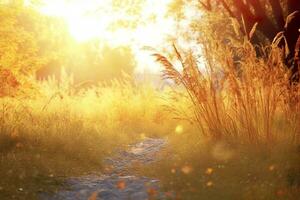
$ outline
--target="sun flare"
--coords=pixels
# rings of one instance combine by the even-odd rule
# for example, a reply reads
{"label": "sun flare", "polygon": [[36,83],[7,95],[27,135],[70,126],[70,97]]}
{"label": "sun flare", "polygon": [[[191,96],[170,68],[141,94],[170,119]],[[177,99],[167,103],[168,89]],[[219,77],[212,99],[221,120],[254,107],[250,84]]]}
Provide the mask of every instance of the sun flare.
{"label": "sun flare", "polygon": [[136,56],[138,64],[138,71],[145,71],[159,72],[159,66],[152,61],[145,53],[141,53],[141,49],[146,46],[153,46],[158,47],[162,45],[167,37],[174,33],[174,20],[170,17],[167,16],[168,5],[172,0],[166,0],[162,1],[158,0],[103,0],[90,0],[86,1],[80,0],[67,1],[55,0],[45,1],[41,9],[42,12],[46,14],[64,19],[68,26],[70,33],[74,39],[79,42],[85,42],[95,38],[111,46],[130,46],[134,52]]}

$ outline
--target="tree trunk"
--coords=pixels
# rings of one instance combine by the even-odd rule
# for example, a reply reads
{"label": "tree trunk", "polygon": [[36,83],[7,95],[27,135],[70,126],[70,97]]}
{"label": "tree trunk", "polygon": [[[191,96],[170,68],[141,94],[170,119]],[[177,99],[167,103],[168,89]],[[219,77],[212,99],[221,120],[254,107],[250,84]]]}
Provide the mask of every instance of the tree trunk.
{"label": "tree trunk", "polygon": [[285,22],[284,17],[283,10],[282,8],[279,0],[269,0],[270,5],[271,5],[274,17],[276,21],[277,27],[280,30],[282,30],[284,26]]}

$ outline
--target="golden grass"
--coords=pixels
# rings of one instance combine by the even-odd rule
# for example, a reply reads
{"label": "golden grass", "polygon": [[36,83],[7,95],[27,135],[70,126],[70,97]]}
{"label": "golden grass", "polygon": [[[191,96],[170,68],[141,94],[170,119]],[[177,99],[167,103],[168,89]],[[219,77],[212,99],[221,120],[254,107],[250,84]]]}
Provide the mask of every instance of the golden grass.
{"label": "golden grass", "polygon": [[[170,136],[170,146],[166,152],[164,161],[148,169],[150,174],[159,178],[167,189],[174,190],[180,194],[179,199],[221,199],[221,195],[225,195],[226,199],[271,199],[276,197],[290,199],[299,194],[299,153],[294,149],[299,143],[300,114],[299,86],[290,84],[288,71],[283,64],[278,49],[253,47],[247,39],[238,35],[239,28],[232,22],[232,31],[222,30],[214,18],[207,18],[208,23],[204,22],[203,35],[199,39],[205,61],[200,65],[194,52],[183,52],[174,46],[174,55],[181,65],[181,69],[176,68],[168,58],[160,54],[155,54],[156,59],[164,66],[164,77],[178,83],[174,91],[158,91],[147,85],[137,85],[130,81],[115,81],[111,83],[93,86],[88,83],[74,85],[71,77],[64,76],[59,84],[52,80],[32,84],[30,92],[23,90],[19,96],[0,98],[0,199],[22,198],[29,199],[35,198],[39,191],[55,190],[60,182],[60,177],[83,174],[101,170],[102,158],[129,144],[146,136]],[[180,120],[185,119],[189,123],[171,120],[173,114]],[[256,57],[259,50],[261,57]]]}
{"label": "golden grass", "polygon": [[[298,85],[291,85],[289,79],[289,72],[282,62],[280,51],[273,47],[264,48],[260,47],[253,47],[247,39],[238,42],[234,41],[227,35],[227,40],[222,37],[222,40],[212,33],[203,34],[203,38],[199,37],[199,45],[202,49],[204,58],[200,64],[197,58],[200,55],[196,55],[192,52],[185,52],[181,51],[174,45],[175,62],[180,63],[180,69],[173,64],[171,60],[161,54],[154,54],[157,60],[164,68],[163,74],[166,79],[171,79],[176,83],[184,87],[185,91],[178,95],[182,97],[187,97],[194,111],[194,115],[187,118],[189,120],[193,119],[200,128],[203,135],[219,139],[225,137],[235,138],[237,140],[254,143],[271,143],[279,140],[283,140],[290,143],[298,143],[300,138],[299,126],[300,122],[299,114],[300,102],[298,101],[300,92]],[[209,31],[210,26],[203,29]],[[259,51],[260,57],[257,56]]]}
{"label": "golden grass", "polygon": [[[175,127],[175,122],[168,120],[169,114],[161,107],[162,103],[161,94],[149,85],[135,85],[131,82],[127,81],[120,82],[116,81],[109,85],[102,85],[78,88],[75,95],[73,89],[71,78],[65,77],[64,81],[59,84],[52,80],[34,84],[35,90],[29,90],[33,93],[11,97],[0,98],[0,178],[0,199],[36,199],[39,192],[56,190],[64,177],[80,175],[91,173],[100,173],[102,169],[102,159],[114,153],[119,149],[124,149],[129,144],[142,139],[146,136],[156,137],[165,135]],[[163,126],[167,119],[169,126]]]}
{"label": "golden grass", "polygon": [[[154,54],[155,58],[164,68],[164,77],[172,80],[179,86],[170,94],[168,109],[182,119],[186,119],[189,123],[182,123],[169,138],[170,144],[161,156],[162,160],[145,168],[136,168],[137,171],[160,180],[167,194],[175,194],[176,199],[241,199],[245,200],[256,199],[297,199],[299,195],[300,176],[299,172],[300,166],[299,148],[300,124],[299,110],[300,106],[299,97],[300,93],[299,85],[290,83],[289,78],[290,71],[283,65],[281,51],[273,47],[253,47],[249,41],[249,37],[242,36],[235,22],[219,16],[206,16],[197,25],[200,31],[199,42],[204,59],[199,64],[198,55],[191,51],[183,51],[174,45],[173,57],[169,58],[161,54]],[[199,126],[197,131],[194,125]],[[180,62],[180,67],[176,64]]]}

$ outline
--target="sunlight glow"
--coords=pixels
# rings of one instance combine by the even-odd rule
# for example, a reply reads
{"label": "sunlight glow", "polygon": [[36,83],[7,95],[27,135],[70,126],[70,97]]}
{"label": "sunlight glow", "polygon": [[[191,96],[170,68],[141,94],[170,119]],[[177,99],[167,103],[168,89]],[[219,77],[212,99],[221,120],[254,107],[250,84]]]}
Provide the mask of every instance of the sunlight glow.
{"label": "sunlight glow", "polygon": [[71,0],[67,1],[57,0],[52,0],[50,1],[45,1],[44,5],[41,9],[42,12],[49,15],[63,18],[66,22],[69,28],[71,35],[79,42],[84,42],[93,39],[98,39],[107,43],[111,46],[115,46],[130,45],[136,55],[138,64],[139,71],[147,70],[151,72],[158,72],[159,68],[149,55],[149,52],[142,52],[141,49],[146,46],[159,47],[166,41],[167,36],[174,34],[174,20],[166,16],[168,5],[172,0],[122,0]]}

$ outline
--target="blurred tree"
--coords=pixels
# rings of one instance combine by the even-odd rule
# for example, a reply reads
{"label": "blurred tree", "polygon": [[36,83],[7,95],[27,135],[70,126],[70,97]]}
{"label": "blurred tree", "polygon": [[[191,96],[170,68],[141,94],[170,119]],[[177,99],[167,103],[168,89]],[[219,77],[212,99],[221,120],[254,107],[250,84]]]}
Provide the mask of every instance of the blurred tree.
{"label": "blurred tree", "polygon": [[69,44],[67,56],[60,58],[61,60],[60,65],[57,65],[57,63],[53,63],[53,65],[46,65],[40,69],[37,73],[38,79],[46,79],[50,76],[55,76],[56,80],[61,80],[62,71],[61,66],[65,69],[66,73],[73,76],[75,84],[86,81],[91,81],[95,83],[101,81],[108,81],[117,78],[122,78],[123,72],[131,76],[133,74],[135,66],[136,66],[135,59],[130,47],[127,46],[111,47],[108,45],[103,45],[101,41],[97,40],[91,40],[91,41],[80,43],[72,42],[74,43]]}
{"label": "blurred tree", "polygon": [[43,15],[25,3],[27,1],[19,0],[2,1],[0,3],[0,67],[2,69],[9,69],[16,73],[26,75],[34,74],[36,70],[48,65],[61,62],[66,52],[62,43],[65,43],[67,32],[62,23],[55,19]]}
{"label": "blurred tree", "polygon": [[130,47],[126,46],[115,47],[111,47],[98,40],[91,40],[91,41],[84,43],[77,44],[77,47],[72,50],[71,57],[76,57],[76,60],[72,59],[68,65],[71,66],[66,70],[70,73],[74,74],[75,82],[79,82],[88,80],[94,82],[103,81],[107,81],[116,78],[121,78],[123,72],[129,75],[132,75],[135,67],[135,59]]}
{"label": "blurred tree", "polygon": [[45,79],[49,76],[54,75],[58,81],[61,76],[61,67],[65,68],[67,72],[74,74],[76,82],[88,80],[95,82],[112,79],[121,76],[122,71],[128,74],[132,74],[135,66],[134,57],[129,47],[121,47],[113,48],[103,45],[98,41],[94,40],[84,43],[77,43],[68,32],[68,27],[63,20],[57,18],[44,15],[39,12],[32,6],[27,4],[25,0],[0,0],[0,69],[9,69],[12,73],[20,75],[36,75],[38,80]]}
{"label": "blurred tree", "polygon": [[[217,11],[221,8],[227,12],[230,16],[237,19],[240,23],[241,27],[244,27],[243,31],[248,37],[251,32],[252,28],[257,24],[257,31],[267,38],[271,42],[276,35],[276,34],[284,29],[285,23],[285,18],[290,14],[295,11],[300,11],[300,0],[218,0],[214,1],[208,0],[199,0],[200,4],[208,11]],[[257,36],[252,38],[254,43],[261,43],[261,40],[258,40]]]}
{"label": "blurred tree", "polygon": [[[254,45],[269,44],[273,41],[274,44],[283,49],[285,64],[290,68],[292,73],[291,78],[299,71],[295,66],[295,52],[296,42],[299,36],[300,20],[300,0],[201,0],[197,1],[191,0],[173,0],[173,7],[179,7],[187,3],[196,2],[201,9],[210,13],[217,13],[222,16],[225,15],[235,19],[239,24],[240,30]],[[218,19],[223,21],[218,24],[223,36],[226,31],[224,27],[219,24],[224,23],[224,19]],[[260,51],[256,52],[260,55]]]}
{"label": "blurred tree", "polygon": [[[291,69],[291,82],[299,82],[298,73],[298,67],[295,63],[295,49],[297,40],[299,36],[300,22],[300,0],[217,0],[215,6],[218,7],[218,3],[232,17],[237,19],[244,33],[252,43],[261,45],[263,42],[263,38],[258,34],[260,34],[269,41],[271,41],[279,47],[283,49],[284,53],[284,60],[287,67]],[[214,7],[211,0],[199,0],[200,4],[208,11],[212,11]]]}

